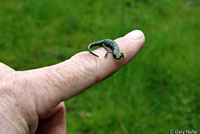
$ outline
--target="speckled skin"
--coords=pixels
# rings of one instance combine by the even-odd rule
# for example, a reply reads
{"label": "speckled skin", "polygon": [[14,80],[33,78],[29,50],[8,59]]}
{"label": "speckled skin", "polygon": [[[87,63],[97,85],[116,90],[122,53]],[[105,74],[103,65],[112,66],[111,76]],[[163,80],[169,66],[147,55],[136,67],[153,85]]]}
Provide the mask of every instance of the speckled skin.
{"label": "speckled skin", "polygon": [[[120,52],[118,45],[116,42],[110,39],[105,39],[103,40],[99,40],[101,41],[94,42],[90,44],[89,43],[88,50],[89,52],[94,55],[98,57],[99,57],[99,56],[92,52],[91,49],[93,47],[98,46],[102,47],[101,46],[105,48],[107,51],[106,55],[104,56],[106,57],[108,53],[112,53],[114,58],[118,60],[119,60],[123,57],[124,59],[124,54]],[[107,48],[109,48],[113,51],[111,51]]]}

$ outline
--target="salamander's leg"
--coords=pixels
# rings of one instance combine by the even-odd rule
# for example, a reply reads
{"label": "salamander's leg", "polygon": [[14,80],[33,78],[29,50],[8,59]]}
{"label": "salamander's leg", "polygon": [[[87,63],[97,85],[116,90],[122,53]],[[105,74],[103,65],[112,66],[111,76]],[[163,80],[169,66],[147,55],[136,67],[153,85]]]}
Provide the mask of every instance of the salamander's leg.
{"label": "salamander's leg", "polygon": [[107,48],[109,47],[106,47],[102,42],[102,45],[106,50],[110,52],[111,51]]}
{"label": "salamander's leg", "polygon": [[105,57],[107,57],[108,53],[114,53],[112,51],[107,48],[109,47],[106,47],[103,43],[102,46],[106,49],[107,53],[106,52]]}
{"label": "salamander's leg", "polygon": [[111,51],[108,52],[107,50],[107,54],[106,52],[105,57],[107,57],[108,53],[114,53]]}

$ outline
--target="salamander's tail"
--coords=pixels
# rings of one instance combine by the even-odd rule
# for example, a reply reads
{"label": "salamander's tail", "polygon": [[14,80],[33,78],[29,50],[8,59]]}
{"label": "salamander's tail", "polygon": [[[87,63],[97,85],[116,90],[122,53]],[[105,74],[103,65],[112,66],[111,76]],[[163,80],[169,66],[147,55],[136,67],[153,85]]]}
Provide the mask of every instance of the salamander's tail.
{"label": "salamander's tail", "polygon": [[91,44],[88,46],[88,50],[89,52],[97,57],[100,57],[98,55],[92,52],[91,47],[93,47],[93,44]]}

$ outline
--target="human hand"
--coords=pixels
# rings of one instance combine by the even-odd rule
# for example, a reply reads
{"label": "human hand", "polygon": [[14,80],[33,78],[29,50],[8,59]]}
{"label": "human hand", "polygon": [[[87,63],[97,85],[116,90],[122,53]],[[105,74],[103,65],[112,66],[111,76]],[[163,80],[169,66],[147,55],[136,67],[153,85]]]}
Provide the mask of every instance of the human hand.
{"label": "human hand", "polygon": [[45,133],[52,134],[66,134],[65,110],[64,101],[70,98],[87,89],[96,83],[106,78],[115,72],[121,67],[131,61],[134,57],[139,51],[144,44],[145,38],[141,31],[135,30],[122,37],[115,40],[119,44],[120,51],[124,53],[125,59],[115,60],[112,55],[108,55],[106,59],[104,56],[106,52],[103,47],[93,51],[100,56],[98,58],[92,55],[88,52],[82,52],[75,55],[69,59],[61,63],[47,67],[32,70],[22,71],[16,71],[4,64],[0,62],[0,133],[5,134],[28,134],[28,133],[32,134],[36,133],[41,134]]}

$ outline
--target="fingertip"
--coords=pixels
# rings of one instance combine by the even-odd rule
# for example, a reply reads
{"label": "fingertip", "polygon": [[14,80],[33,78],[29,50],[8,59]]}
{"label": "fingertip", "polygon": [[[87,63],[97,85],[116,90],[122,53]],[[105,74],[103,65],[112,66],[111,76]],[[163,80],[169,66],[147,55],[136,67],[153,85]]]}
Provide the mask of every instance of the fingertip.
{"label": "fingertip", "polygon": [[123,37],[130,39],[129,40],[137,41],[135,40],[138,40],[145,41],[145,37],[143,32],[140,30],[134,30],[130,32]]}
{"label": "fingertip", "polygon": [[139,30],[134,30],[130,32],[124,36],[120,38],[116,39],[116,41],[119,45],[121,52],[123,52],[125,56],[125,62],[123,63],[126,63],[132,60],[137,54],[141,49],[145,41],[145,37],[143,32]]}

